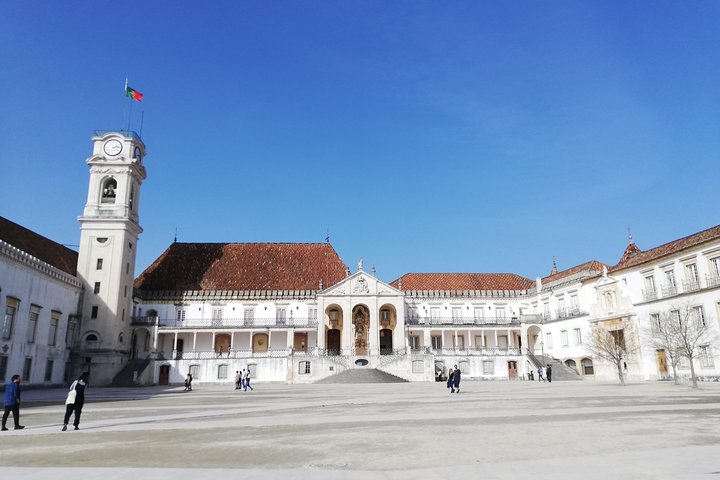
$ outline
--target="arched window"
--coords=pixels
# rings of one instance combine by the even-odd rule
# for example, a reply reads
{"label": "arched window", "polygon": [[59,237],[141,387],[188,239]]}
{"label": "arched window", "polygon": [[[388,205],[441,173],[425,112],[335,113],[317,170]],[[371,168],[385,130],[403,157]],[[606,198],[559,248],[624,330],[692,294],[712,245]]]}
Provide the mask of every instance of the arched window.
{"label": "arched window", "polygon": [[102,194],[101,203],[115,203],[117,186],[117,182],[114,178],[110,178],[104,182],[102,190]]}
{"label": "arched window", "polygon": [[135,188],[134,183],[132,186],[131,184],[129,199],[128,198],[129,204],[129,208],[131,212],[133,212],[134,204]]}
{"label": "arched window", "polygon": [[594,375],[593,363],[591,359],[587,358],[583,359],[582,359],[581,363],[584,376],[585,375]]}

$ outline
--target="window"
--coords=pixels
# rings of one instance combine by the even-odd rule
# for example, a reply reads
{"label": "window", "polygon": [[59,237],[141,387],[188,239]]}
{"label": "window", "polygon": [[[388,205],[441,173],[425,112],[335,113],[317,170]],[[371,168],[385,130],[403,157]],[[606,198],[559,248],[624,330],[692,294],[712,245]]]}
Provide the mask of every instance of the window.
{"label": "window", "polygon": [[53,368],[54,363],[53,360],[47,360],[46,363],[46,367],[45,371],[44,380],[46,382],[51,382],[52,378]]}
{"label": "window", "polygon": [[491,360],[485,360],[482,362],[483,366],[483,374],[488,375],[493,375],[494,373],[494,362]]}
{"label": "window", "polygon": [[685,269],[686,282],[685,284],[686,290],[692,291],[693,290],[697,290],[699,287],[699,278],[696,263],[686,264]]}
{"label": "window", "polygon": [[499,323],[503,323],[506,317],[506,312],[505,307],[497,307],[496,310],[496,316],[498,320]]}
{"label": "window", "polygon": [[416,360],[412,361],[412,373],[415,374],[422,374],[424,371],[424,361],[420,360]]}
{"label": "window", "polygon": [[228,365],[226,364],[220,364],[222,365],[218,365],[217,375],[217,379],[219,380],[223,380],[228,378]]}
{"label": "window", "polygon": [[244,310],[244,321],[245,325],[252,325],[254,322],[254,308],[250,307],[246,307]]}
{"label": "window", "polygon": [[54,310],[51,314],[50,326],[49,330],[48,345],[52,346],[56,346],[57,336],[57,332],[61,313]]}
{"label": "window", "polygon": [[670,313],[670,319],[675,322],[677,322],[678,325],[682,325],[682,322],[679,310],[671,310]]}
{"label": "window", "polygon": [[96,270],[102,270],[103,264],[103,260],[102,258],[98,258],[96,264]]}
{"label": "window", "polygon": [[416,350],[420,348],[420,340],[419,336],[415,335],[410,335],[409,338],[409,344],[411,349]]}
{"label": "window", "polygon": [[706,321],[703,308],[702,306],[695,306],[692,310],[693,318],[696,323],[697,327],[705,327],[706,325]]}
{"label": "window", "polygon": [[547,301],[543,303],[543,314],[544,318],[549,319],[550,317],[550,306],[548,301]]}
{"label": "window", "polygon": [[581,363],[582,369],[584,375],[594,375],[594,372],[592,360],[588,358],[584,358],[586,359],[582,359]]}
{"label": "window", "polygon": [[561,346],[564,347],[568,347],[569,345],[568,334],[567,330],[561,330],[560,335],[561,333]]}
{"label": "window", "polygon": [[5,382],[6,377],[7,373],[8,360],[8,356],[4,355],[0,355],[0,381]]}
{"label": "window", "polygon": [[30,312],[28,328],[27,333],[27,342],[31,343],[35,342],[36,333],[37,325],[39,317],[41,307],[35,305],[31,305]]}
{"label": "window", "polygon": [[673,270],[667,270],[664,272],[665,276],[666,287],[663,293],[668,296],[677,294],[677,290],[675,278]]}
{"label": "window", "polygon": [[711,347],[712,346],[706,345],[699,347],[699,354],[700,366],[703,368],[713,368],[714,364]]}
{"label": "window", "polygon": [[317,315],[318,311],[317,307],[311,307],[308,310],[308,314],[309,320],[312,324],[317,322]]}
{"label": "window", "polygon": [[656,314],[650,314],[650,322],[651,328],[653,333],[659,333],[661,330],[661,318],[660,314],[654,313]]}
{"label": "window", "polygon": [[192,364],[194,365],[189,365],[188,372],[192,376],[193,380],[197,380],[201,377],[199,375],[200,369],[200,365],[196,364]]}
{"label": "window", "polygon": [[311,362],[309,361],[302,361],[298,363],[298,374],[303,375],[307,375],[311,374]]}
{"label": "window", "polygon": [[462,335],[458,335],[457,338],[457,342],[455,346],[455,348],[460,349],[464,349],[465,347],[464,336]]}
{"label": "window", "polygon": [[2,338],[7,340],[12,337],[14,322],[17,310],[19,306],[19,300],[8,297],[6,303],[6,307],[2,329]]}
{"label": "window", "polygon": [[579,308],[578,297],[577,295],[571,295],[570,298],[570,308],[573,313],[575,313],[579,312]]}
{"label": "window", "polygon": [[654,293],[655,291],[655,283],[653,274],[648,276],[646,276],[644,280],[645,284],[645,290],[650,293]]}
{"label": "window", "polygon": [[440,308],[438,307],[431,307],[430,311],[431,315],[431,323],[435,323],[435,324],[439,323],[440,317]]}
{"label": "window", "polygon": [[211,320],[213,325],[219,325],[222,323],[223,315],[223,311],[222,307],[216,307],[212,308],[211,316]]}
{"label": "window", "polygon": [[716,257],[709,260],[710,274],[708,278],[708,287],[712,287],[720,285],[720,257]]}
{"label": "window", "polygon": [[91,319],[97,319],[98,317],[98,306],[92,306],[91,311]]}
{"label": "window", "polygon": [[22,378],[29,383],[31,382],[31,379],[30,379],[32,371],[32,358],[30,357],[26,357],[24,361]]}
{"label": "window", "polygon": [[479,307],[475,306],[473,310],[474,320],[478,323],[482,323],[482,319],[484,319],[484,309],[483,307]]}
{"label": "window", "polygon": [[95,294],[99,294],[100,290],[100,282],[95,282],[94,285],[94,292]]}
{"label": "window", "polygon": [[552,334],[551,332],[547,332],[546,335],[545,348],[553,348],[553,343]]}
{"label": "window", "polygon": [[184,321],[186,318],[186,309],[181,307],[178,307],[176,310],[176,320],[179,321]]}
{"label": "window", "polygon": [[561,296],[558,300],[558,316],[559,318],[563,318],[567,316],[567,313],[565,303],[565,298]]}
{"label": "window", "polygon": [[452,318],[454,323],[459,323],[462,318],[462,307],[452,307]]}
{"label": "window", "polygon": [[276,309],[276,324],[279,325],[285,325],[286,323],[286,308],[282,307],[280,307]]}
{"label": "window", "polygon": [[581,345],[582,343],[582,338],[581,329],[579,328],[575,328],[574,331],[574,339],[575,345]]}
{"label": "window", "polygon": [[431,337],[432,347],[434,349],[441,349],[442,347],[442,337],[440,336],[434,335]]}
{"label": "window", "polygon": [[128,297],[127,296],[127,291],[128,289],[126,284],[124,287],[124,298]]}

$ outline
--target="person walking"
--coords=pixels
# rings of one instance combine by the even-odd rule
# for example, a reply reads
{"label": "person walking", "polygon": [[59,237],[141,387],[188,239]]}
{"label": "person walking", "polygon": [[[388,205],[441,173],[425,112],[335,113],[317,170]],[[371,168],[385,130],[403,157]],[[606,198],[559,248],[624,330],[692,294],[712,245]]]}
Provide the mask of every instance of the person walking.
{"label": "person walking", "polygon": [[77,380],[73,382],[69,389],[65,404],[66,404],[66,410],[61,431],[66,431],[70,416],[74,413],[74,430],[79,430],[80,418],[85,399],[84,394],[88,384],[89,372],[83,372]]}
{"label": "person walking", "polygon": [[1,431],[7,431],[6,424],[10,411],[13,415],[14,427],[15,431],[26,428],[19,423],[20,418],[19,411],[21,392],[20,381],[21,383],[21,376],[16,374],[11,377],[11,382],[6,385],[4,399],[4,413],[2,417]]}
{"label": "person walking", "polygon": [[244,380],[244,391],[248,391],[247,390],[249,387],[251,391],[255,389],[250,385],[251,377],[251,375],[250,370],[249,367],[245,373]]}
{"label": "person walking", "polygon": [[191,386],[192,380],[192,375],[189,373],[188,373],[185,380],[185,390],[183,391],[192,391],[192,384]]}
{"label": "person walking", "polygon": [[543,370],[545,369],[541,366],[539,366],[537,370],[538,376],[538,382],[542,381],[544,382],[545,380]]}
{"label": "person walking", "polygon": [[454,372],[452,367],[450,367],[448,371],[447,388],[448,388],[452,389],[450,393],[455,393],[453,380]]}
{"label": "person walking", "polygon": [[236,371],[235,382],[235,388],[236,390],[241,388],[242,380],[242,376],[240,372],[241,371]]}
{"label": "person walking", "polygon": [[546,370],[546,374],[547,382],[550,383],[551,383],[552,373],[552,368],[551,364],[547,364]]}
{"label": "person walking", "polygon": [[461,370],[459,369],[457,365],[454,366],[453,377],[453,386],[456,394],[460,392]]}

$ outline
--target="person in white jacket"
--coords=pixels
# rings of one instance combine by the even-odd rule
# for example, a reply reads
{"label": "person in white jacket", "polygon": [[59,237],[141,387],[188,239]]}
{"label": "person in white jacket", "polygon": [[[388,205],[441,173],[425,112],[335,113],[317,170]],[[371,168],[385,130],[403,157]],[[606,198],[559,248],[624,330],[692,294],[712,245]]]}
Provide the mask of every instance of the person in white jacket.
{"label": "person in white jacket", "polygon": [[66,431],[71,414],[74,412],[74,430],[79,430],[79,426],[80,418],[85,399],[85,391],[88,385],[89,372],[83,372],[80,376],[70,387],[66,401],[66,410],[63,423],[62,431]]}

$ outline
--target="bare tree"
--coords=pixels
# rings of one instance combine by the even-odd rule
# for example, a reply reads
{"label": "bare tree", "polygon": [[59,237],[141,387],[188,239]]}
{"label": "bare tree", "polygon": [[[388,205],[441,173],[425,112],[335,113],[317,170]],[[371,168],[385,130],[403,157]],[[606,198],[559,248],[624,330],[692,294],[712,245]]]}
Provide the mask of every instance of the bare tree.
{"label": "bare tree", "polygon": [[677,344],[677,351],[680,356],[689,359],[692,383],[693,388],[697,388],[697,378],[695,370],[694,360],[700,357],[703,353],[703,347],[709,344],[715,340],[716,336],[715,332],[710,327],[705,316],[704,311],[702,306],[693,306],[688,302],[677,308],[672,309],[669,313],[670,319],[670,324],[674,330],[675,341]]}
{"label": "bare tree", "polygon": [[608,321],[599,322],[591,325],[592,335],[589,343],[587,347],[593,357],[597,359],[601,359],[615,365],[621,385],[625,385],[625,380],[623,368],[624,364],[639,351],[640,344],[635,323],[628,317],[624,317]]}
{"label": "bare tree", "polygon": [[651,316],[651,324],[648,329],[648,336],[650,345],[656,349],[663,351],[672,369],[674,382],[678,384],[678,380],[677,367],[681,358],[679,342],[677,336],[677,320],[673,318],[669,311]]}

